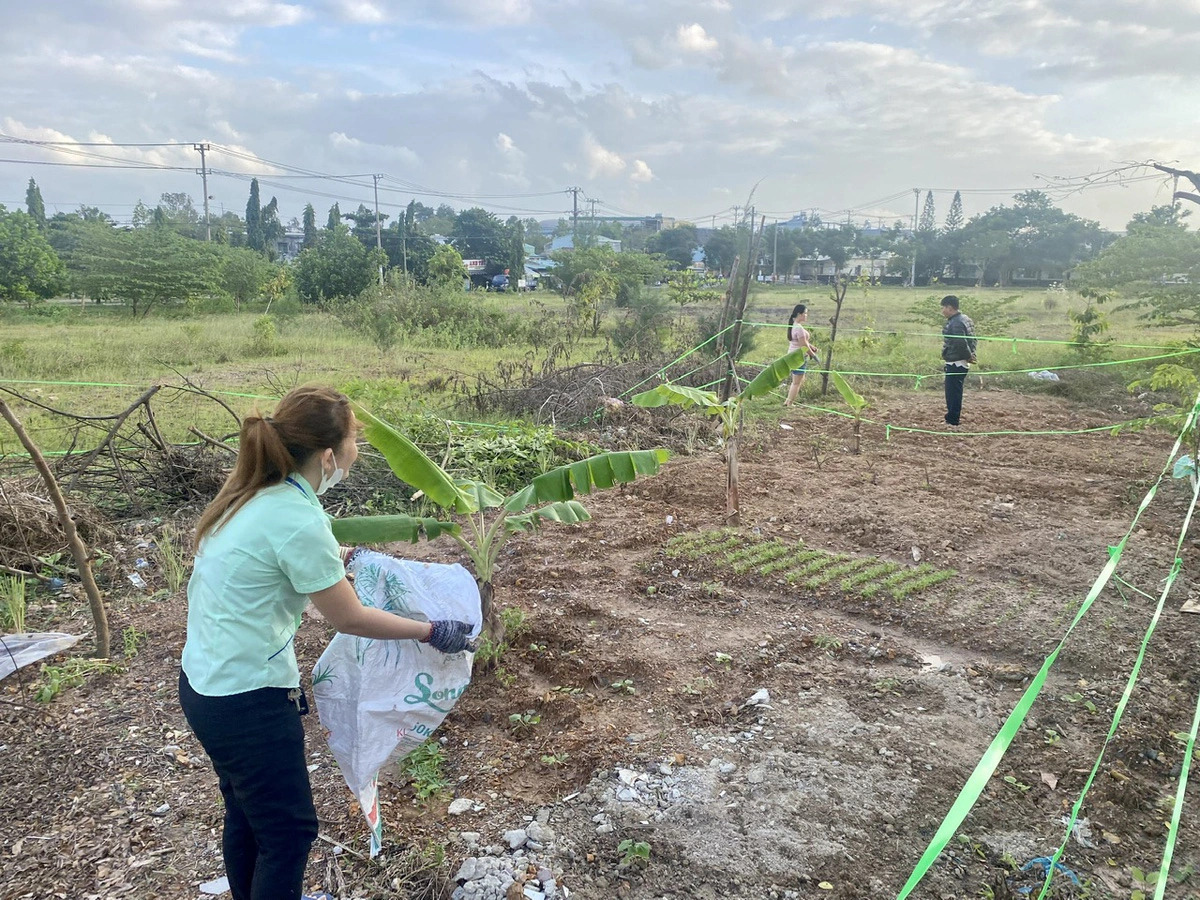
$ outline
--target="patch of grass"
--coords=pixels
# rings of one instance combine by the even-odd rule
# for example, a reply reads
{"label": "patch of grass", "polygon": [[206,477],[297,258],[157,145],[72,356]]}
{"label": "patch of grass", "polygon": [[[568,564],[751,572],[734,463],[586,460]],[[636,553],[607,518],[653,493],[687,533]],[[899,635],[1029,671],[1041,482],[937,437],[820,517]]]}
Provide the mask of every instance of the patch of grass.
{"label": "patch of grass", "polygon": [[41,671],[43,680],[35,692],[35,699],[40,702],[49,702],[59,695],[64,689],[77,687],[83,684],[86,679],[101,674],[120,674],[125,670],[118,664],[108,660],[86,658],[71,658],[59,665],[42,664]]}
{"label": "patch of grass", "polygon": [[766,577],[782,571],[798,567],[808,562],[826,555],[823,551],[813,550],[802,550],[802,551],[781,557],[759,566],[754,570],[758,575]]}
{"label": "patch of grass", "polygon": [[891,588],[889,592],[894,600],[901,600],[910,595],[921,592],[940,583],[956,576],[957,572],[953,570],[936,570],[910,580],[902,582]]}
{"label": "patch of grass", "polygon": [[792,552],[792,548],[780,542],[772,540],[759,546],[754,553],[748,555],[738,563],[731,566],[732,570],[735,574],[743,575],[751,571],[757,571],[758,567],[788,555]]}
{"label": "patch of grass", "polygon": [[890,574],[901,567],[899,563],[889,562],[881,562],[858,571],[841,581],[840,586],[843,591],[849,592],[870,581]]}
{"label": "patch of grass", "polygon": [[23,577],[16,575],[0,575],[0,625],[12,633],[26,633],[26,583]]}
{"label": "patch of grass", "polygon": [[859,557],[841,563],[830,568],[825,569],[811,576],[805,580],[805,586],[811,589],[816,589],[836,580],[876,561],[874,557]]}
{"label": "patch of grass", "polygon": [[410,752],[399,764],[400,771],[411,780],[412,785],[418,799],[424,801],[432,797],[440,797],[450,788],[450,780],[444,771],[445,757],[440,742],[431,739]]}
{"label": "patch of grass", "polygon": [[802,579],[815,574],[827,568],[838,564],[846,559],[845,555],[821,553],[821,555],[812,559],[806,563],[785,573],[785,581],[789,584],[794,584]]}
{"label": "patch of grass", "polygon": [[173,595],[181,589],[187,580],[186,537],[178,534],[172,528],[164,527],[159,536],[156,546],[158,562],[170,593]]}

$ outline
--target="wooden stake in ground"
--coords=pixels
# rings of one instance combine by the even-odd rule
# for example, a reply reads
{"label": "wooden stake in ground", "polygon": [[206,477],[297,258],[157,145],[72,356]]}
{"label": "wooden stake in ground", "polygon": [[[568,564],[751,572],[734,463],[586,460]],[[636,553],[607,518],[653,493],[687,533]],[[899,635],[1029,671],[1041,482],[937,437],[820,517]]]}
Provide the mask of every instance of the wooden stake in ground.
{"label": "wooden stake in ground", "polygon": [[57,511],[58,516],[84,587],[90,606],[96,633],[96,657],[107,659],[110,655],[110,638],[105,607],[90,566],[88,549],[79,536],[59,484],[38,448],[28,435],[17,417],[4,401],[0,398],[0,414],[10,425],[29,454],[44,482]]}

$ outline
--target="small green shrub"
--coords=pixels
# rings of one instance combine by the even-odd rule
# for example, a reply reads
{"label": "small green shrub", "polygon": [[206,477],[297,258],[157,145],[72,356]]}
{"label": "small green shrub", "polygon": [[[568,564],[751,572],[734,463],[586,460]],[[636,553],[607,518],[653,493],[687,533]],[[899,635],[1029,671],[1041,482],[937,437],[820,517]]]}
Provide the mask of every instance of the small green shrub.
{"label": "small green shrub", "polygon": [[49,702],[59,695],[63,689],[78,687],[88,678],[100,674],[118,674],[124,671],[121,666],[108,660],[72,658],[59,665],[42,664],[41,671],[43,681],[35,692],[35,699],[40,702]]}
{"label": "small green shrub", "polygon": [[450,786],[450,780],[444,771],[445,757],[440,742],[431,739],[410,752],[399,764],[400,771],[410,779],[418,799],[423,801],[433,797],[439,797],[445,793]]}

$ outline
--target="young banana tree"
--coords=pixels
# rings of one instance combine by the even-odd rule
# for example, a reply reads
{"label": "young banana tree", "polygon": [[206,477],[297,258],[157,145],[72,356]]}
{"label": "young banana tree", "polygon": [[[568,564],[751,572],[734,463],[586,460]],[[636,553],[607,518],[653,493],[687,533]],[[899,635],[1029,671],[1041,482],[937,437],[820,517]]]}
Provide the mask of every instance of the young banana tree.
{"label": "young banana tree", "polygon": [[631,399],[635,405],[646,408],[653,408],[672,405],[686,409],[699,407],[704,414],[719,418],[727,470],[726,520],[728,524],[740,524],[740,501],[738,487],[738,470],[739,444],[745,402],[773,392],[789,375],[792,369],[802,365],[807,350],[803,348],[776,359],[765,368],[739,393],[722,402],[716,392],[672,384],[662,384],[651,390],[636,395]]}
{"label": "young banana tree", "polygon": [[854,419],[854,454],[858,455],[860,451],[862,414],[869,404],[867,400],[856,392],[839,372],[833,371],[830,374],[837,389],[853,413]]}
{"label": "young banana tree", "polygon": [[493,572],[501,547],[510,534],[535,530],[541,522],[576,523],[590,520],[589,511],[574,497],[657,473],[669,455],[664,449],[605,453],[547,471],[507,498],[480,480],[454,478],[399,431],[355,403],[355,415],[364,425],[364,437],[386,458],[395,476],[422,492],[427,499],[447,513],[461,515],[462,523],[400,515],[349,517],[333,521],[333,532],[342,544],[377,544],[401,541],[415,542],[422,536],[432,539],[446,533],[459,543],[469,557],[481,596],[485,633],[494,643],[503,640],[503,624],[493,602]]}

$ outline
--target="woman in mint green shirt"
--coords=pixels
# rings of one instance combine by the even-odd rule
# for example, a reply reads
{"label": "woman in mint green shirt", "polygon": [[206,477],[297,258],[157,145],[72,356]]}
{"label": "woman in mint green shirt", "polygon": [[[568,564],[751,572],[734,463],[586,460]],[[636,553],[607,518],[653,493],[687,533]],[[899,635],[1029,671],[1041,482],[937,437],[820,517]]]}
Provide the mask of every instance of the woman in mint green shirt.
{"label": "woman in mint green shirt", "polygon": [[180,677],[180,700],[187,720],[213,763],[225,802],[223,856],[234,900],[299,900],[310,846],[318,832],[306,762],[300,716],[307,709],[293,647],[294,634],[309,600],[337,631],[375,639],[419,640],[450,654],[466,648],[469,623],[448,621],[420,622],[362,605],[346,577],[343,559],[318,497],[342,479],[357,459],[357,425],[347,397],[325,387],[302,387],[287,393],[271,416],[244,419],[236,467],[197,525],[195,566],[188,587],[188,624]]}

